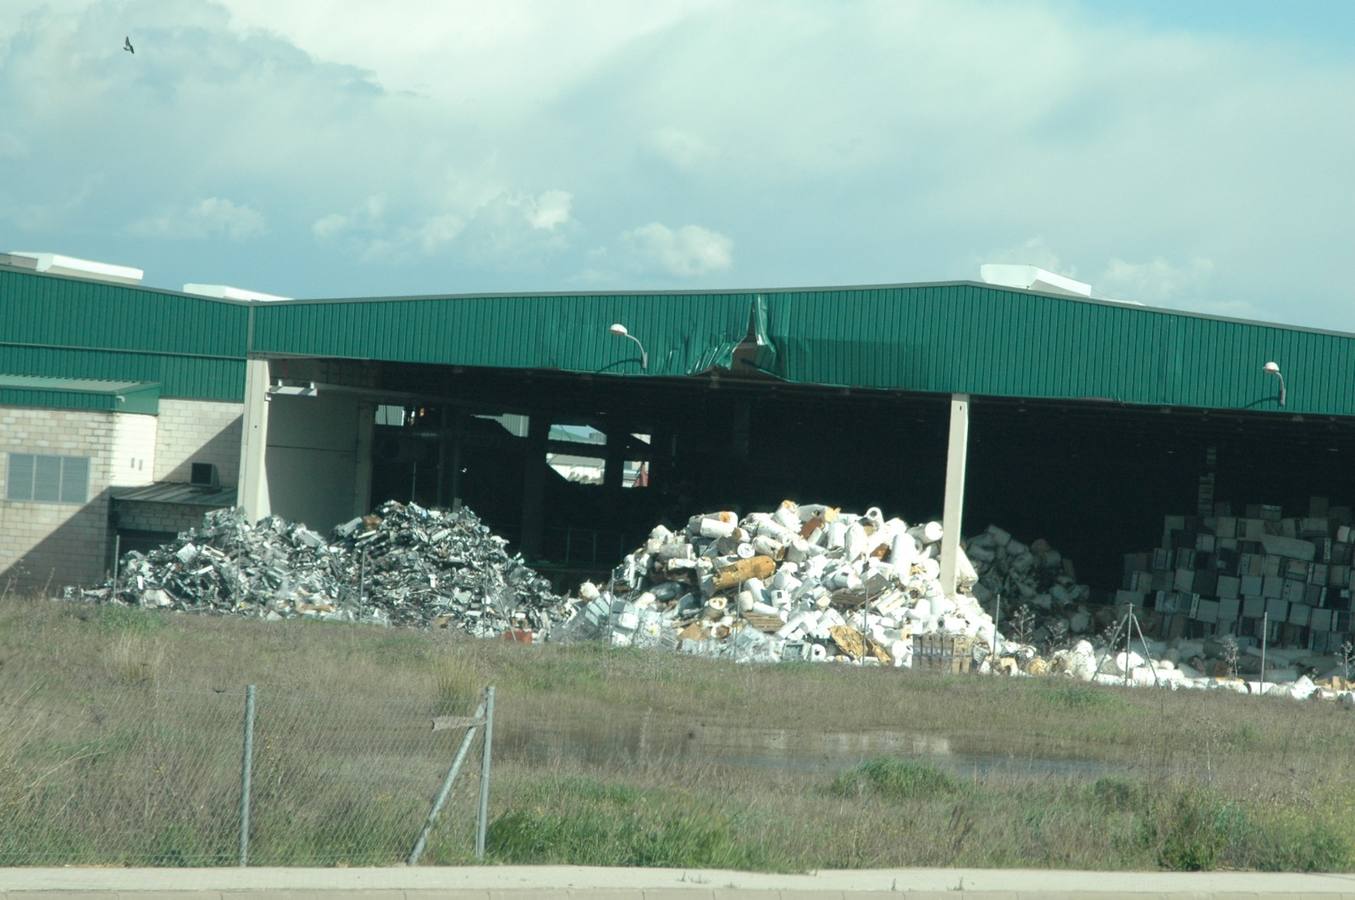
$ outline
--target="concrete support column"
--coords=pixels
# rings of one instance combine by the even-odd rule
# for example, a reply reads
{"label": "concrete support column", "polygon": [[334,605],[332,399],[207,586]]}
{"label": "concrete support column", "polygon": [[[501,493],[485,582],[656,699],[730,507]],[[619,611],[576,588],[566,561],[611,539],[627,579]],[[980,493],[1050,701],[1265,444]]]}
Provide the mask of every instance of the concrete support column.
{"label": "concrete support column", "polygon": [[957,557],[961,540],[968,438],[969,394],[953,394],[951,404],[943,520],[943,533],[941,557],[941,586],[948,596],[955,595],[956,589]]}
{"label": "concrete support column", "polygon": [[237,495],[237,504],[243,508],[249,521],[254,522],[269,515],[271,510],[266,468],[265,451],[267,447],[269,404],[268,388],[270,379],[269,361],[265,359],[247,359],[242,422],[241,447]]}
{"label": "concrete support column", "polygon": [[524,463],[523,506],[521,529],[520,552],[529,559],[537,556],[541,553],[544,521],[544,492],[547,462],[546,454],[551,420],[544,414],[534,413],[530,418],[526,440],[526,450]]}
{"label": "concrete support column", "polygon": [[375,403],[358,403],[356,414],[356,427],[355,460],[353,502],[353,516],[362,516],[370,512],[374,437],[376,407]]}

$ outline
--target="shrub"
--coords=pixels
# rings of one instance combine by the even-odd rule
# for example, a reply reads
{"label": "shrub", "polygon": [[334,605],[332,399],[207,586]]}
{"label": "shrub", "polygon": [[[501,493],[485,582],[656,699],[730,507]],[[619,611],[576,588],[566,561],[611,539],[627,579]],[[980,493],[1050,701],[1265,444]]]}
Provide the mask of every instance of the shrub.
{"label": "shrub", "polygon": [[882,758],[868,761],[836,777],[829,787],[830,792],[839,797],[858,797],[871,796],[886,800],[907,800],[954,794],[960,790],[960,784],[952,777],[931,764],[892,758]]}
{"label": "shrub", "polygon": [[1298,817],[1291,814],[1268,819],[1252,830],[1236,861],[1239,865],[1264,871],[1327,872],[1350,870],[1353,861],[1350,842],[1337,828],[1326,822],[1297,821]]}
{"label": "shrub", "polygon": [[1245,841],[1250,825],[1244,812],[1234,804],[1226,802],[1201,789],[1189,789],[1175,797],[1175,801],[1164,809],[1160,818],[1165,820],[1158,831],[1157,861],[1163,868],[1179,871],[1208,871],[1214,869],[1229,850]]}
{"label": "shrub", "polygon": [[486,847],[496,860],[507,863],[701,868],[780,869],[756,837],[746,835],[733,817],[715,808],[698,808],[658,795],[638,796],[631,790],[614,795],[605,790],[580,790],[568,796],[562,809],[559,798],[550,808],[539,807],[514,809],[490,822]]}
{"label": "shrub", "polygon": [[1049,686],[1042,689],[1041,693],[1047,702],[1060,708],[1078,710],[1111,707],[1124,704],[1123,698],[1109,690],[1086,684],[1073,682]]}
{"label": "shrub", "polygon": [[1148,787],[1141,782],[1117,776],[1103,776],[1091,784],[1090,789],[1093,798],[1104,810],[1116,812],[1130,812],[1145,811],[1151,804],[1151,795]]}

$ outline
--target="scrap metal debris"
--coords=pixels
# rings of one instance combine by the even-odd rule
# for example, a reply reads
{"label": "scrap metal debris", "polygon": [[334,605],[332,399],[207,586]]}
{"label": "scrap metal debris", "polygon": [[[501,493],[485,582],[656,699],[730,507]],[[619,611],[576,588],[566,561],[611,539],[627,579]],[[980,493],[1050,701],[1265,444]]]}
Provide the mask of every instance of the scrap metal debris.
{"label": "scrap metal debris", "polygon": [[[946,595],[940,584],[940,523],[910,525],[899,518],[886,519],[877,507],[859,515],[821,504],[801,505],[785,500],[775,512],[755,512],[740,520],[733,512],[719,511],[693,516],[679,533],[656,526],[644,546],[627,555],[605,585],[583,584],[579,592],[582,609],[566,633],[573,638],[603,638],[618,646],[656,647],[741,661],[830,660],[875,665],[911,666],[914,637],[945,633],[966,638],[960,645],[986,654],[993,635],[992,620],[971,594]],[[962,586],[972,586],[978,577],[961,550],[959,570]]]}
{"label": "scrap metal debris", "polygon": [[[1107,598],[1097,597],[1089,585],[1077,583],[1075,566],[1044,538],[1024,543],[996,525],[965,541],[965,550],[979,576],[972,591],[986,609],[999,616],[999,626],[1004,634],[1037,646],[1061,646],[1065,640],[1101,631],[1114,620],[1115,612]],[[1002,609],[995,609],[1000,596]]]}
{"label": "scrap metal debris", "polygon": [[[940,582],[941,524],[909,524],[873,508],[859,515],[821,504],[782,503],[775,512],[699,514],[675,533],[661,525],[599,585],[585,582],[574,599],[561,597],[467,509],[446,511],[392,502],[336,528],[329,538],[273,516],[251,526],[241,510],[216,510],[172,544],[122,558],[117,579],[95,589],[67,589],[67,598],[158,608],[280,618],[304,617],[458,629],[475,636],[511,635],[516,640],[592,640],[749,662],[828,661],[942,671],[1061,677],[1112,684],[1224,690],[1301,699],[1328,698],[1355,709],[1355,687],[1349,672],[1355,653],[1346,633],[1325,624],[1347,627],[1355,527],[1346,515],[1284,520],[1270,507],[1241,519],[1168,517],[1163,549],[1126,558],[1126,584],[1111,600],[1078,583],[1072,564],[1044,540],[1023,543],[992,526],[957,549],[957,591],[947,595]],[[1255,612],[1270,639],[1307,638],[1307,647],[1270,648],[1263,672]],[[1000,634],[989,612],[1003,598]],[[1284,617],[1268,615],[1290,593]],[[1295,609],[1301,606],[1309,625],[1300,632]]]}
{"label": "scrap metal debris", "polygon": [[[628,554],[603,585],[586,582],[579,588],[579,614],[556,635],[565,639],[603,639],[614,645],[661,649],[743,662],[826,661],[960,673],[973,671],[1018,677],[1047,676],[1114,685],[1233,691],[1295,698],[1324,697],[1355,707],[1354,685],[1334,673],[1318,683],[1294,665],[1296,653],[1272,651],[1277,666],[1259,680],[1246,680],[1246,660],[1230,669],[1219,664],[1229,653],[1227,641],[1193,641],[1156,634],[1161,618],[1118,595],[1100,594],[1077,582],[1074,566],[1046,541],[1021,542],[994,526],[965,542],[957,555],[958,591],[948,596],[940,583],[940,523],[909,524],[872,508],[860,516],[820,504],[802,506],[787,500],[774,513],[755,512],[742,519],[727,511],[695,515],[678,533],[657,526],[643,546]],[[1000,634],[989,612],[1003,598]]]}
{"label": "scrap metal debris", "polygon": [[[989,610],[1002,597],[1000,627],[1004,652],[1016,651],[986,668],[1014,675],[1054,675],[1111,685],[1221,690],[1301,699],[1328,698],[1355,707],[1354,686],[1346,680],[1355,651],[1337,628],[1348,628],[1350,547],[1355,541],[1348,511],[1325,518],[1326,502],[1316,497],[1308,518],[1283,519],[1275,507],[1249,507],[1247,518],[1167,516],[1164,525],[1164,546],[1152,552],[1125,556],[1125,585],[1112,595],[1078,583],[1072,563],[1042,539],[1025,544],[993,525],[964,544],[980,576],[973,590]],[[1260,639],[1267,614],[1271,613],[1266,651]],[[1304,557],[1320,560],[1310,566],[1293,561]],[[1310,623],[1306,630],[1295,627],[1296,620]],[[1294,611],[1302,600],[1313,608]]]}
{"label": "scrap metal debris", "polygon": [[307,527],[270,516],[251,526],[241,510],[228,509],[209,512],[201,526],[179,535],[179,540],[146,553],[129,552],[120,563],[118,578],[99,588],[67,591],[67,597],[145,607],[238,614],[275,619],[301,616],[396,625],[439,626],[459,629],[476,636],[497,636],[511,629],[528,629],[543,636],[571,614],[570,605],[519,557],[505,552],[506,539],[493,534],[469,509],[441,510],[390,501],[371,514],[340,525],[328,539]]}

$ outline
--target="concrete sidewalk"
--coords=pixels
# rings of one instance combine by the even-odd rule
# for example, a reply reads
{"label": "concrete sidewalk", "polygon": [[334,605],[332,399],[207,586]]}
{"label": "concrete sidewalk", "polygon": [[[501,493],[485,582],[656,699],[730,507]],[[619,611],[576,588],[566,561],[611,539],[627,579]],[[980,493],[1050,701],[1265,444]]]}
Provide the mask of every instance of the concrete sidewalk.
{"label": "concrete sidewalk", "polygon": [[1029,900],[1033,898],[1218,898],[1355,898],[1355,874],[1145,873],[1014,870],[923,869],[826,871],[799,876],[708,870],[600,868],[558,866],[452,867],[353,869],[333,868],[105,869],[0,869],[0,897],[4,900],[219,900],[316,900],[333,897],[355,900],[506,900],[530,897],[609,898],[613,900],[667,900],[671,898],[727,898],[805,900],[857,900],[906,896],[918,898]]}

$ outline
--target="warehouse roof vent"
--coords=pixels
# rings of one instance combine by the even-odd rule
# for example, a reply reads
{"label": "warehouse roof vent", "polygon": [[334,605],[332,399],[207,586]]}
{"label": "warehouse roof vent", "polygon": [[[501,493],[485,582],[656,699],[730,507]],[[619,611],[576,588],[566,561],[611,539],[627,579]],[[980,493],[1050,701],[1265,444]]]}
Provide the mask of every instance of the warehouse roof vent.
{"label": "warehouse roof vent", "polygon": [[1030,265],[1004,264],[985,264],[980,267],[980,277],[984,283],[995,285],[1082,298],[1090,298],[1092,290],[1091,285]]}
{"label": "warehouse roof vent", "polygon": [[145,272],[139,268],[77,258],[49,252],[17,251],[0,252],[0,265],[6,265],[54,275],[76,277],[123,284],[140,284]]}
{"label": "warehouse roof vent", "polygon": [[211,284],[188,283],[183,285],[183,292],[211,298],[241,301],[255,301],[262,302],[288,300],[292,298],[239,288],[227,285]]}

